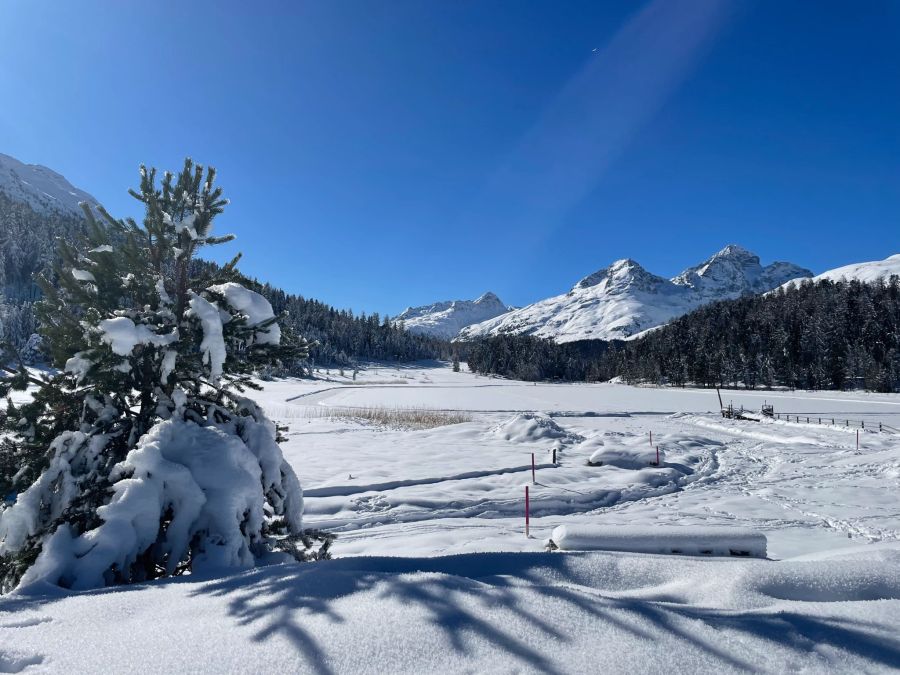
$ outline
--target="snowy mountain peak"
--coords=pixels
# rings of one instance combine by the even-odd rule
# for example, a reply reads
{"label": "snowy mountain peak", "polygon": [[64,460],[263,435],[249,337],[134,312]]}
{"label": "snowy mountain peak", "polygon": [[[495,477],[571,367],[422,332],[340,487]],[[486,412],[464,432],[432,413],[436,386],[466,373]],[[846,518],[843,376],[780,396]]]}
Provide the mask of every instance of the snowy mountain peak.
{"label": "snowy mountain peak", "polygon": [[501,315],[495,318],[463,329],[458,338],[465,339],[504,334],[528,334],[563,342],[591,339],[626,339],[643,331],[663,324],[709,302],[740,297],[745,294],[765,292],[797,277],[810,276],[811,272],[793,264],[779,262],[763,267],[758,256],[739,245],[727,246],[697,266],[691,267],[672,279],[667,279],[649,272],[633,259],[622,259],[582,279],[568,292]]}
{"label": "snowy mountain peak", "polygon": [[408,308],[394,319],[397,323],[402,321],[407,329],[411,332],[447,339],[454,337],[465,327],[491,319],[510,311],[497,295],[490,291],[485,293],[475,300],[461,300],[443,301],[424,306]]}
{"label": "snowy mountain peak", "polygon": [[492,292],[488,291],[474,301],[474,305],[499,305],[503,307],[506,312],[506,306],[497,295]]}
{"label": "snowy mountain peak", "polygon": [[711,260],[724,258],[729,259],[741,259],[759,262],[759,257],[742,246],[735,244],[728,244],[721,250],[712,256]]}
{"label": "snowy mountain peak", "polygon": [[761,266],[759,257],[746,249],[737,245],[730,244],[699,265],[687,269],[671,280],[674,284],[689,288],[708,301],[733,298],[749,293],[761,293],[778,286],[793,278],[811,276],[813,272],[791,263],[776,262],[766,267]]}
{"label": "snowy mountain peak", "polygon": [[615,288],[622,289],[634,286],[649,287],[657,284],[664,279],[650,273],[633,259],[627,258],[615,261],[608,267],[600,270],[580,280],[573,288],[573,292],[603,284],[608,288]]}
{"label": "snowy mountain peak", "polygon": [[88,193],[75,187],[60,174],[42,165],[26,164],[10,156],[0,153],[0,190],[13,200],[26,203],[34,210],[43,213],[53,211],[65,214],[81,215],[80,202],[85,201],[91,204],[97,204],[97,200]]}

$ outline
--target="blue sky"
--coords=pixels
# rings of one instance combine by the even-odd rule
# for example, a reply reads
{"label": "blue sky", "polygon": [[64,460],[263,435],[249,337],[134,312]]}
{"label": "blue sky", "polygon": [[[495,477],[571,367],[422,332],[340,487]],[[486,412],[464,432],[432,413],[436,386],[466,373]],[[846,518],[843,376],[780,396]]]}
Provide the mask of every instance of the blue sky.
{"label": "blue sky", "polygon": [[217,258],[244,251],[243,271],[289,290],[357,311],[397,313],[406,306],[496,291],[507,302],[520,305],[567,290],[575,281],[618,258],[632,257],[655,273],[671,276],[733,241],[757,252],[765,262],[788,259],[817,271],[900,252],[900,3],[659,0],[648,2],[405,2],[174,2],[5,0],[0,6],[0,152],[54,168],[120,215],[139,214],[126,189],[137,184],[138,163],[178,169],[185,155],[215,166],[231,203],[218,228],[239,235]]}

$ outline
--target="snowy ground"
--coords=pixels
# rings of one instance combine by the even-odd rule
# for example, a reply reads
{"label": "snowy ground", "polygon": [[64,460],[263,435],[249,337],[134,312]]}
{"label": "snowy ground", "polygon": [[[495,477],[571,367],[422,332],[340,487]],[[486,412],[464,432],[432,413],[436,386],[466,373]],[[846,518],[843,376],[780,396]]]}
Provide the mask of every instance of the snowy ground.
{"label": "snowy ground", "polygon": [[[338,532],[334,561],[312,565],[271,567],[217,580],[182,579],[122,590],[0,599],[0,673],[40,668],[61,672],[146,670],[368,672],[549,672],[741,670],[875,672],[900,668],[900,435],[876,431],[879,422],[900,429],[900,397],[859,393],[727,392],[725,401],[757,409],[765,400],[805,422],[738,422],[718,417],[715,391],[636,388],[619,385],[541,385],[504,381],[424,365],[404,368],[371,367],[353,381],[332,374],[332,382],[277,381],[258,397],[270,415],[291,427],[283,450],[301,477],[306,495],[306,524]],[[741,526],[767,535],[770,561],[598,552],[546,553],[543,543],[556,526]],[[326,413],[375,407],[409,407],[459,411],[471,421],[420,431],[383,428]],[[855,430],[839,425],[805,423],[807,418],[865,420],[857,452]],[[531,538],[524,535],[524,489],[528,484],[532,503]],[[531,483],[531,452],[537,457],[537,484]],[[660,466],[649,465],[660,445]]]}

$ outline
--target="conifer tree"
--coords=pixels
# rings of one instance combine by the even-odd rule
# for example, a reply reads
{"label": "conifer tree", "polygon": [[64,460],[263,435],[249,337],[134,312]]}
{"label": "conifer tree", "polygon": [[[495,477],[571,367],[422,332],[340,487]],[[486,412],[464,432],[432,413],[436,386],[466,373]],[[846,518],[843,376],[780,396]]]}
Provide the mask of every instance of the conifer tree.
{"label": "conifer tree", "polygon": [[[0,591],[37,580],[77,588],[144,580],[201,569],[248,566],[280,549],[299,559],[309,556],[310,539],[302,530],[302,492],[294,472],[281,455],[277,428],[244,393],[254,386],[253,373],[280,360],[305,358],[307,345],[300,337],[285,345],[275,312],[262,296],[233,281],[239,256],[222,268],[191,264],[199,249],[232,239],[213,235],[213,223],[227,203],[213,171],[187,161],[178,176],[166,172],[158,183],[155,169],[141,168],[140,189],[129,191],[145,207],[143,222],[113,219],[101,206],[98,220],[86,204],[87,244],[79,247],[62,241],[60,261],[50,278],[40,279],[44,297],[38,309],[42,334],[61,372],[42,381],[31,402],[17,407],[10,400],[3,422],[10,437],[0,448],[0,488],[8,503],[0,511]],[[24,369],[5,386],[28,384]],[[328,538],[319,553],[327,553]]]}

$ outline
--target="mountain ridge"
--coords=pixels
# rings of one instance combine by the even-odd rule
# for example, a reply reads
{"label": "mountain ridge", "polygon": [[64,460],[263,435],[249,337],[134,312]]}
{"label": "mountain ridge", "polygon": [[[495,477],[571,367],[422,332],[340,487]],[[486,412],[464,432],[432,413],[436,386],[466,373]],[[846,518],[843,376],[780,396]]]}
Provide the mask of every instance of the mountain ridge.
{"label": "mountain ridge", "polygon": [[409,332],[447,339],[451,339],[467,326],[489,320],[505,313],[512,309],[503,303],[497,295],[489,291],[474,300],[449,300],[436,302],[429,305],[407,308],[392,320],[396,323],[402,323]]}
{"label": "mountain ridge", "polygon": [[463,340],[502,334],[527,334],[563,342],[590,339],[627,339],[646,330],[663,324],[709,302],[765,292],[795,278],[812,276],[812,272],[792,263],[777,261],[763,267],[758,256],[738,245],[730,244],[698,265],[692,266],[670,279],[655,275],[630,258],[622,259],[583,278],[566,293],[545,299],[486,321],[463,328],[456,339]]}
{"label": "mountain ridge", "polygon": [[74,215],[79,217],[83,214],[79,204],[82,200],[94,205],[99,202],[90,194],[74,186],[62,175],[45,166],[37,164],[27,164],[4,153],[0,153],[0,191],[4,192],[10,199],[28,204],[33,210],[39,213],[55,212],[65,215]]}

